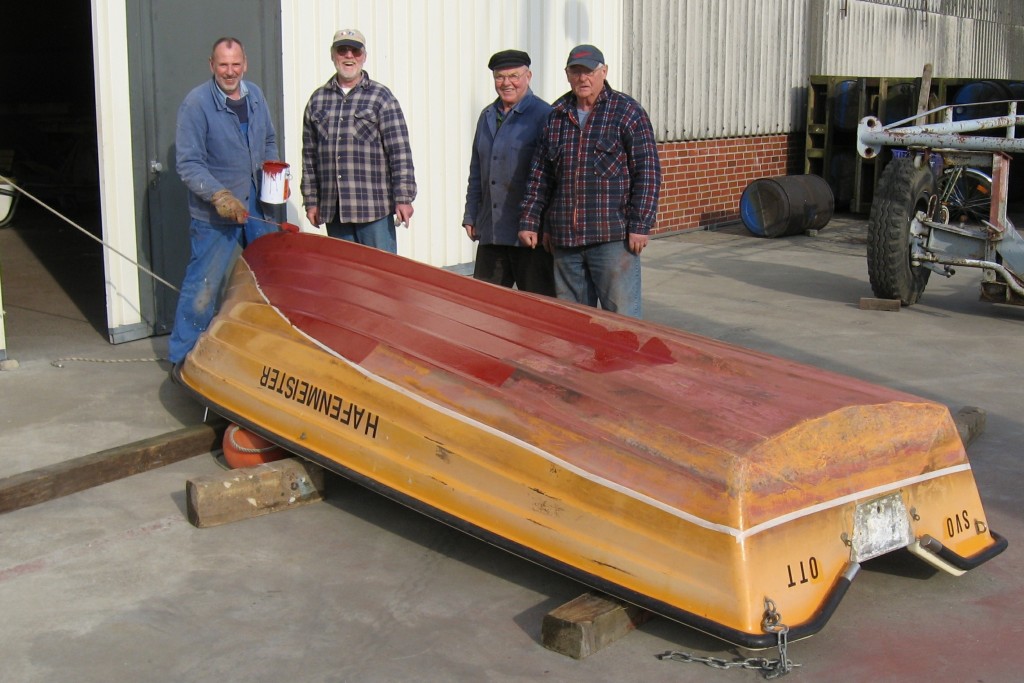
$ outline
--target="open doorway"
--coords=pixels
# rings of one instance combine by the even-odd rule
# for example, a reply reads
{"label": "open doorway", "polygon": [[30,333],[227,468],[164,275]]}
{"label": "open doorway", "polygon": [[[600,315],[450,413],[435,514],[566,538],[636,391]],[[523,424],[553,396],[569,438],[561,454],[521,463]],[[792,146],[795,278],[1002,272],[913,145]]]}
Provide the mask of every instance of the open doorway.
{"label": "open doorway", "polygon": [[[91,16],[90,3],[79,0],[56,0],[46,3],[16,2],[5,8],[0,54],[6,67],[0,77],[0,172],[98,238],[101,232]],[[6,339],[9,350],[30,339],[34,346],[41,339],[62,334],[54,328],[62,324],[86,325],[102,337],[106,336],[102,246],[23,195],[10,212],[0,235]]]}

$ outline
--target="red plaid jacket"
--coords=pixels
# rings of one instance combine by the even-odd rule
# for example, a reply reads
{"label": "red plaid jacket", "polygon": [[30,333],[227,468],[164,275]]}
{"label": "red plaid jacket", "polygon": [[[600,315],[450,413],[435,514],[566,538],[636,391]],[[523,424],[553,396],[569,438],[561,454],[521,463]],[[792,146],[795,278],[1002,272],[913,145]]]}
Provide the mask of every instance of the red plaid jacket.
{"label": "red plaid jacket", "polygon": [[578,121],[575,96],[570,91],[555,102],[532,162],[521,213],[520,230],[540,232],[542,223],[554,246],[567,248],[627,239],[628,233],[648,234],[654,226],[661,183],[661,170],[653,129],[648,115],[634,99],[613,89],[606,83],[582,130]]}

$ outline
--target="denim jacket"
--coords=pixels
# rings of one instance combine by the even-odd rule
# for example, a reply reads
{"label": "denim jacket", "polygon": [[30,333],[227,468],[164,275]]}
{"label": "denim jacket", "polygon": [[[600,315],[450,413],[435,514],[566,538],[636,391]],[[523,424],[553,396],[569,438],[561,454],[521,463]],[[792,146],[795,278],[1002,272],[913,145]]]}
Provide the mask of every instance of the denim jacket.
{"label": "denim jacket", "polygon": [[525,188],[531,160],[552,107],[528,90],[526,94],[508,113],[499,129],[497,122],[499,99],[485,108],[480,115],[473,144],[463,223],[475,226],[481,244],[518,245],[520,206]]}
{"label": "denim jacket", "polygon": [[191,217],[208,223],[223,224],[231,222],[219,217],[209,200],[213,194],[226,188],[247,206],[252,184],[259,189],[264,160],[279,160],[274,126],[262,91],[254,83],[242,81],[240,87],[246,96],[249,110],[248,133],[243,135],[238,118],[226,104],[226,97],[212,76],[209,81],[194,88],[185,98],[178,111],[176,134],[176,166],[178,174],[189,190],[188,202]]}

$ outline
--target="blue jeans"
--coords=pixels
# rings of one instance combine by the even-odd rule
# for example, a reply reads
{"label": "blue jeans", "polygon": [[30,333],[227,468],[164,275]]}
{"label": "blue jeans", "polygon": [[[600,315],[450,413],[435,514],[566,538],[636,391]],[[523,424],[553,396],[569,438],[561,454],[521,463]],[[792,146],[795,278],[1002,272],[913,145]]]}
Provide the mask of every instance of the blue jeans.
{"label": "blue jeans", "polygon": [[577,247],[553,249],[556,294],[559,298],[596,307],[600,304],[603,309],[638,318],[642,318],[642,298],[640,256],[628,251],[628,243],[623,240]]}
{"label": "blue jeans", "polygon": [[[276,231],[276,226],[261,221],[249,220],[244,224],[230,225],[215,225],[192,218],[190,225],[191,254],[179,296],[174,323],[168,346],[168,360],[175,365],[182,361],[195,344],[200,334],[207,328],[215,313],[228,270],[234,260],[237,247],[243,247],[265,234]],[[262,216],[255,187],[250,188],[249,211],[251,215],[258,217]]]}
{"label": "blue jeans", "polygon": [[380,249],[395,254],[397,253],[396,229],[393,215],[389,215],[383,218],[367,223],[341,223],[336,219],[326,225],[328,236],[349,241]]}

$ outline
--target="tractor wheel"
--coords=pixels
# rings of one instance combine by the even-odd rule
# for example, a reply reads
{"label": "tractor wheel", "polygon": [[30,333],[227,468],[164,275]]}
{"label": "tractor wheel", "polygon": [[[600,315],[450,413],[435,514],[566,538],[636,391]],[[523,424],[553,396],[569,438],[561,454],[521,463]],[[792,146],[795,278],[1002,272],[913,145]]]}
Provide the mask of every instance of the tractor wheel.
{"label": "tractor wheel", "polygon": [[910,227],[916,213],[927,209],[929,199],[935,192],[935,181],[927,164],[916,167],[912,158],[898,158],[886,165],[878,184],[878,189],[872,204],[869,222],[867,260],[871,287],[876,298],[899,299],[903,305],[909,306],[917,302],[923,293],[931,271],[923,266],[913,266],[911,262]]}

